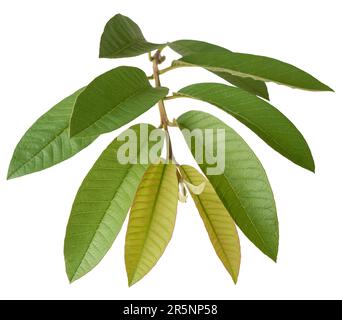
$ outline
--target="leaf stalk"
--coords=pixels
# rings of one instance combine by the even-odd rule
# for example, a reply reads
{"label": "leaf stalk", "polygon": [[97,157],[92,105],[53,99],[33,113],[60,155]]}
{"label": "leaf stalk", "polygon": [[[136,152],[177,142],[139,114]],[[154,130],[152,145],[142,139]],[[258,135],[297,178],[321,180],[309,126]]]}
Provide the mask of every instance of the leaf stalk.
{"label": "leaf stalk", "polygon": [[[174,160],[172,144],[170,138],[170,136],[168,128],[170,122],[168,118],[164,102],[164,99],[162,99],[158,102],[159,112],[160,114],[161,126],[164,130],[166,135],[167,151],[167,159],[171,161],[173,161]],[[161,50],[157,50],[155,54],[152,56],[153,68],[153,77],[155,81],[155,87],[161,87],[159,64],[163,62],[166,58],[161,55]]]}

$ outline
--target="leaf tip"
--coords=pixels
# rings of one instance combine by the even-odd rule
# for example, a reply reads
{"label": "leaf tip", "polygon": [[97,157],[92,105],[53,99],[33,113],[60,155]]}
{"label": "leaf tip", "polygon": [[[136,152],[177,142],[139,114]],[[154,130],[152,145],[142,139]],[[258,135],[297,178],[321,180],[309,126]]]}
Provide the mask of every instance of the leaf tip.
{"label": "leaf tip", "polygon": [[7,181],[12,180],[21,176],[25,174],[21,174],[20,175],[19,170],[13,170],[11,166],[10,166],[7,173],[6,179]]}
{"label": "leaf tip", "polygon": [[335,90],[328,86],[324,84],[325,88],[325,92],[326,91],[335,93]]}
{"label": "leaf tip", "polygon": [[268,254],[268,257],[275,263],[277,263],[278,259],[278,250],[275,251],[275,252]]}
{"label": "leaf tip", "polygon": [[312,160],[308,166],[306,166],[306,169],[315,174],[316,173],[316,169],[314,160],[312,158]]}
{"label": "leaf tip", "polygon": [[128,287],[130,288],[136,284],[140,279],[139,279],[135,277],[132,277],[128,279]]}
{"label": "leaf tip", "polygon": [[320,91],[331,92],[335,92],[331,87],[320,81],[316,79],[317,80],[317,84],[314,90],[315,91]]}
{"label": "leaf tip", "polygon": [[237,272],[231,273],[231,277],[233,281],[234,285],[237,285],[238,282],[239,272],[238,270]]}
{"label": "leaf tip", "polygon": [[67,275],[69,282],[70,285],[77,281],[80,277],[75,274],[77,273],[72,273],[68,272],[70,273],[67,272]]}
{"label": "leaf tip", "polygon": [[7,173],[6,181],[7,180],[8,181],[14,179],[15,178],[10,171]]}

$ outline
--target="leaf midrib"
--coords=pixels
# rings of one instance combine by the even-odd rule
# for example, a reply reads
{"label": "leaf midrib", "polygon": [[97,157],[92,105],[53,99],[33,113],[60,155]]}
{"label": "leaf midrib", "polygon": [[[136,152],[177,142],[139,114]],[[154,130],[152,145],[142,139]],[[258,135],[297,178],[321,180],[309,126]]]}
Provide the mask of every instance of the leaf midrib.
{"label": "leaf midrib", "polygon": [[8,179],[12,177],[20,170],[35,158],[39,154],[41,153],[49,146],[61,136],[62,136],[63,133],[69,129],[68,125],[67,125],[60,131],[57,134],[54,138],[50,140],[38,151],[31,157],[23,163],[16,169],[8,175]]}
{"label": "leaf midrib", "polygon": [[[259,238],[267,251],[269,250],[269,249],[264,239],[260,233],[259,232],[255,224],[249,215],[246,209],[239,198],[238,195],[237,191],[234,188],[230,183],[228,178],[225,173],[222,176],[224,177],[227,183],[230,187],[234,194],[234,195],[238,202],[240,206],[243,210],[245,214],[246,218],[247,217],[256,233]],[[222,202],[224,203],[223,200]]]}
{"label": "leaf midrib", "polygon": [[[279,152],[286,156],[286,158],[291,159],[291,154],[287,152],[287,150],[283,148],[279,142],[271,136],[266,133],[268,132],[264,130],[252,121],[251,121],[244,116],[240,114],[230,110],[228,111],[219,106],[215,103],[209,100],[206,100],[202,99],[186,94],[180,92],[176,94],[179,94],[185,96],[183,97],[194,99],[200,101],[204,101],[230,114],[235,118],[241,121],[240,119],[244,120],[245,122],[249,123],[255,128],[265,135],[264,136],[272,142],[277,146]],[[262,140],[264,140],[261,136],[254,131],[253,129],[249,128],[250,129],[255,132]],[[266,141],[265,142],[269,145],[271,144]],[[300,161],[296,160],[296,163],[299,164],[298,162]],[[244,125],[248,127],[245,123]]]}
{"label": "leaf midrib", "polygon": [[144,39],[138,39],[133,41],[132,41],[127,44],[118,50],[108,56],[113,57],[121,53],[125,50],[131,47],[136,44],[145,44],[157,47],[161,46],[158,44],[151,43],[147,41]]}
{"label": "leaf midrib", "polygon": [[[216,239],[218,239],[220,244],[220,246],[223,250],[221,251],[223,252],[230,269],[233,274],[234,281],[238,280],[237,279],[237,275],[234,270],[234,269],[231,264],[230,259],[227,255],[223,246],[221,243],[220,238],[217,234],[216,230],[213,225],[211,221],[208,217],[208,215],[206,211],[200,196],[198,196],[194,194],[191,192],[192,196],[197,198],[207,218],[207,220],[209,223],[215,235]],[[192,181],[188,174],[187,174],[186,170],[183,169],[183,171],[188,179]],[[226,209],[225,207],[222,202],[221,202],[225,209],[227,210],[227,214],[229,214],[228,211],[227,207]],[[208,182],[210,183],[209,180]]]}
{"label": "leaf midrib", "polygon": [[151,211],[152,213],[148,222],[147,226],[147,230],[145,234],[143,245],[142,250],[141,248],[141,253],[135,267],[131,277],[130,282],[133,282],[137,271],[139,266],[142,259],[143,254],[145,250],[146,245],[146,241],[148,238],[149,233],[150,235],[150,231],[152,223],[155,213],[155,209],[158,202],[159,197],[165,174],[167,167],[166,165],[163,165],[163,169],[162,173],[160,177],[160,182],[158,185],[158,187]]}
{"label": "leaf midrib", "polygon": [[[153,87],[148,84],[148,86],[144,88],[140,88],[140,89],[135,91],[131,96],[127,97],[122,101],[113,107],[108,111],[102,115],[94,122],[89,125],[85,128],[78,132],[73,135],[73,137],[78,136],[83,132],[86,131],[93,126],[103,119],[103,118],[107,116],[112,112],[118,108],[122,105],[126,103],[128,102],[126,101],[133,99],[137,96],[143,93],[149,91],[147,90],[156,91],[153,89],[158,89]],[[85,137],[92,136],[90,135],[86,135]],[[162,88],[164,87],[159,87]]]}
{"label": "leaf midrib", "polygon": [[[267,78],[265,77],[261,77],[251,73],[245,73],[230,69],[231,68],[226,68],[209,66],[204,64],[196,64],[185,61],[179,60],[177,60],[172,63],[176,66],[179,65],[179,66],[190,67],[197,67],[204,68],[213,72],[221,72],[233,75],[238,77],[245,78],[249,78],[265,82],[272,82],[282,86],[284,85],[291,88],[295,89],[299,89],[313,92],[322,91],[322,89],[312,89],[305,87],[307,86],[299,85],[291,85],[290,83],[286,82],[280,82],[276,80]],[[324,91],[332,91],[332,89],[328,87]],[[322,86],[327,86],[322,83]],[[316,79],[319,83],[320,81]]]}
{"label": "leaf midrib", "polygon": [[127,177],[130,171],[134,165],[129,164],[128,166],[130,166],[126,169],[126,173],[125,176],[120,183],[117,188],[115,192],[106,209],[105,209],[101,219],[95,231],[93,236],[89,242],[81,260],[76,270],[73,274],[71,281],[72,282],[78,279],[77,278],[76,276],[84,261],[89,249],[98,233],[99,230],[102,224],[104,219],[108,213],[108,211],[117,195],[121,187],[126,180]]}

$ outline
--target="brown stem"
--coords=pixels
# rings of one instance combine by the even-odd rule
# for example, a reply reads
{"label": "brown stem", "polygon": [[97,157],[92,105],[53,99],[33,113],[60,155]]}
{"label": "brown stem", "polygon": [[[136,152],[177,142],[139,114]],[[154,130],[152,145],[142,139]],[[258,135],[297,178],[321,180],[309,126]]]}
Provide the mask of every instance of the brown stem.
{"label": "brown stem", "polygon": [[[166,134],[166,138],[168,151],[167,154],[168,160],[173,160],[173,154],[172,145],[170,140],[170,136],[169,132],[168,127],[169,122],[164,103],[164,99],[161,99],[158,103],[160,115],[161,122],[161,126],[164,130]],[[157,87],[161,87],[161,83],[159,75],[159,68],[158,66],[162,61],[161,51],[159,50],[158,49],[152,58],[153,64],[153,75],[155,82],[155,86]]]}

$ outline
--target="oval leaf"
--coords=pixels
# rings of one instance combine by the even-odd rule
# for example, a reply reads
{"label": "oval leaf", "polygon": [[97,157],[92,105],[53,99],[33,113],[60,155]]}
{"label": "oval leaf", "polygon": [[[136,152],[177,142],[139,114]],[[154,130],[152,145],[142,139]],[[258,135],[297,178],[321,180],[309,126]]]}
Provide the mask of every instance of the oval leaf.
{"label": "oval leaf", "polygon": [[246,77],[267,82],[269,81],[295,88],[313,91],[333,91],[332,89],[301,69],[289,64],[272,58],[242,53],[205,53],[203,54],[196,54],[187,56],[174,62],[174,65],[189,66],[199,66],[215,72],[226,72],[241,77]]}
{"label": "oval leaf", "polygon": [[132,163],[122,164],[118,161],[118,151],[125,143],[124,138],[128,132],[133,133],[137,139],[137,150],[136,154],[140,159],[145,152],[150,150],[153,144],[148,142],[148,138],[151,131],[155,129],[153,126],[141,125],[136,125],[126,131],[112,142],[102,154],[96,162],[84,180],[78,192],[73,205],[67,229],[65,241],[65,258],[67,274],[71,282],[75,281],[90,271],[99,263],[111,246],[119,232],[125,219],[134,197],[136,191],[141,179],[149,164]]}
{"label": "oval leaf", "polygon": [[[210,129],[213,134],[213,139],[207,139],[204,144],[203,149],[203,153],[206,157],[202,161],[196,159],[217,193],[222,202],[236,223],[249,239],[263,252],[275,261],[277,257],[279,233],[278,228],[278,222],[275,203],[271,188],[265,172],[259,160],[243,139],[232,129],[216,118],[207,113],[192,111],[184,114],[177,121],[181,129],[187,129],[193,133],[200,134],[200,140],[205,136],[204,131]],[[213,166],[207,163],[207,156],[214,151],[223,156],[224,162],[223,173],[218,175],[209,174],[209,169]],[[196,157],[196,149],[194,143],[191,147],[192,154]],[[224,133],[224,137],[218,134],[218,128]]]}
{"label": "oval leaf", "polygon": [[284,156],[298,165],[311,171],[315,171],[315,164],[311,152],[307,143],[302,135],[290,120],[274,107],[267,102],[242,90],[233,87],[215,83],[203,83],[189,86],[180,90],[179,94],[184,96],[201,100],[212,104],[229,113],[252,130],[270,146]]}
{"label": "oval leaf", "polygon": [[[205,42],[194,40],[179,40],[168,44],[170,48],[178,53],[183,56],[187,56],[195,54],[212,53],[231,53],[231,51],[222,47]],[[235,76],[226,72],[212,72],[232,84],[253,94],[257,95],[265,99],[269,100],[269,96],[267,87],[265,83],[261,81],[252,79]]]}
{"label": "oval leaf", "polygon": [[8,179],[19,177],[24,175],[43,170],[59,163],[71,157],[92,143],[98,136],[82,138],[69,138],[69,125],[70,119],[75,102],[79,94],[85,89],[81,89],[57,104],[35,122],[22,138],[15,149],[8,171]]}
{"label": "oval leaf", "polygon": [[138,25],[128,17],[118,14],[113,17],[106,25],[101,38],[100,49],[100,58],[113,58],[134,57],[163,47],[166,44],[158,44],[147,42],[144,37]]}
{"label": "oval leaf", "polygon": [[88,136],[97,135],[115,130],[135,119],[149,109],[168,94],[168,88],[153,88],[150,84],[144,72],[137,68],[131,67],[119,67],[108,72],[100,76],[93,81],[88,86],[79,96],[75,105],[71,120],[70,131],[70,136]]}
{"label": "oval leaf", "polygon": [[151,165],[144,176],[136,194],[130,215],[126,238],[125,251],[125,259],[129,285],[131,286],[143,278],[155,265],[165,250],[171,238],[175,224],[178,198],[178,181],[176,171],[176,165],[172,164],[160,164],[156,165]]}
{"label": "oval leaf", "polygon": [[181,171],[184,178],[193,184],[197,185],[204,184],[206,189],[198,196],[189,189],[189,190],[207,230],[209,237],[218,256],[236,284],[237,281],[240,267],[241,258],[239,237],[233,220],[220,200],[211,184],[199,173],[193,168],[189,166],[181,166]]}

